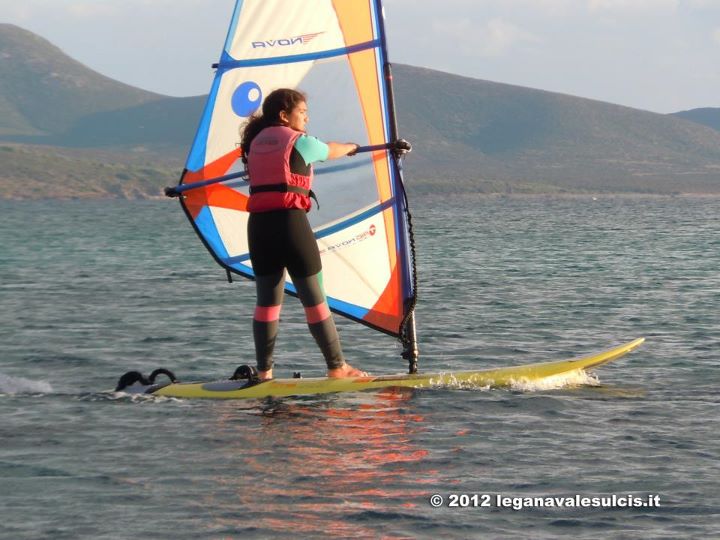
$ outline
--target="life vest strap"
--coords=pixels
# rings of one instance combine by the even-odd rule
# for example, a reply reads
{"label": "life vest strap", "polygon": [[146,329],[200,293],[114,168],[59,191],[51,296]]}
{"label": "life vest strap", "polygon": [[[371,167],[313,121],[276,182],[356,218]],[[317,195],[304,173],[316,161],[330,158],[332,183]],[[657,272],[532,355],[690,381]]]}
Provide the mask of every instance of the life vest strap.
{"label": "life vest strap", "polygon": [[286,193],[286,192],[297,193],[309,197],[314,200],[319,210],[319,204],[316,195],[311,189],[307,189],[297,186],[284,183],[279,183],[277,184],[269,184],[257,186],[250,186],[250,193],[251,195],[264,192],[279,192]]}
{"label": "life vest strap", "polygon": [[298,186],[290,185],[286,183],[280,183],[276,184],[270,184],[250,187],[250,195],[265,192],[288,192],[297,193],[306,196],[310,196],[311,190],[306,189]]}

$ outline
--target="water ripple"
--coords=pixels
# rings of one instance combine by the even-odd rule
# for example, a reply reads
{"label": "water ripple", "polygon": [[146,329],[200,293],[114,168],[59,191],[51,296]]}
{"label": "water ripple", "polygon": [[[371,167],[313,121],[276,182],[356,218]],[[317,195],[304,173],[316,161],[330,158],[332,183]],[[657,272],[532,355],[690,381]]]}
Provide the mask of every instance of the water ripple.
{"label": "water ripple", "polygon": [[[642,335],[649,339],[636,353],[578,379],[506,390],[448,388],[233,402],[194,401],[116,394],[110,391],[121,372],[168,367],[184,380],[227,377],[238,364],[252,362],[251,324],[254,294],[251,282],[227,283],[175,205],[162,202],[0,202],[0,270],[2,369],[0,376],[0,474],[3,478],[2,526],[12,538],[199,538],[376,537],[516,538],[597,537],[649,538],[712,537],[716,532],[720,451],[717,435],[720,261],[717,199],[608,198],[604,199],[435,198],[415,203],[420,291],[417,314],[423,370],[436,372],[477,369],[580,356]],[[659,509],[579,509],[431,508],[428,501],[433,493],[487,493],[511,497],[642,493],[660,495]],[[300,303],[286,300],[277,351],[279,375],[322,373],[322,360],[306,328]],[[344,348],[350,361],[379,374],[404,370],[397,343],[353,323],[337,320]]]}

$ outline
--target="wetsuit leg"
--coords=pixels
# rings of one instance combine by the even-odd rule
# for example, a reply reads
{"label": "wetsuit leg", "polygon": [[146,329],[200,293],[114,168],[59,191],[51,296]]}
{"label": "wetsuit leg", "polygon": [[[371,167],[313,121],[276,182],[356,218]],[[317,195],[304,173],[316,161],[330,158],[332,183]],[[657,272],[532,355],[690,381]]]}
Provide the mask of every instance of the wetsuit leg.
{"label": "wetsuit leg", "polygon": [[310,331],[322,351],[329,369],[340,368],[344,363],[339,337],[320,283],[321,261],[316,241],[305,211],[296,209],[282,211],[251,214],[248,224],[248,234],[250,251],[253,267],[259,275],[256,279],[258,299],[253,325],[258,369],[265,372],[272,367],[272,354],[277,333],[280,306],[283,298],[284,267],[288,269],[305,310]]}
{"label": "wetsuit leg", "polygon": [[343,355],[339,337],[333,318],[328,306],[321,284],[321,272],[307,277],[301,277],[293,276],[293,281],[299,297],[305,309],[306,319],[311,333],[321,350],[327,364],[328,369],[335,369],[341,367],[344,363]]}
{"label": "wetsuit leg", "polygon": [[256,285],[257,301],[253,321],[253,334],[255,345],[257,368],[261,371],[269,371],[273,365],[273,353],[278,332],[280,312],[283,298],[284,280],[284,270],[270,275],[256,276]]}
{"label": "wetsuit leg", "polygon": [[287,242],[285,248],[285,265],[293,279],[297,277],[306,277],[315,275],[321,272],[322,266],[317,242],[305,212],[301,210],[292,210],[287,212]]}

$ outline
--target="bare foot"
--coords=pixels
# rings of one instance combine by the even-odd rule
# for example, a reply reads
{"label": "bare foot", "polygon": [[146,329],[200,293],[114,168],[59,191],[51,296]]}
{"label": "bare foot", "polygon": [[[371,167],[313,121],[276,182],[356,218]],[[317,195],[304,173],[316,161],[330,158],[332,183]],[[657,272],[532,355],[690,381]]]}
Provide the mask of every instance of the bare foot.
{"label": "bare foot", "polygon": [[258,370],[258,376],[259,380],[263,381],[270,380],[273,378],[273,372],[271,368],[270,370],[266,371],[264,371]]}
{"label": "bare foot", "polygon": [[327,376],[330,378],[336,378],[359,377],[366,377],[370,375],[368,373],[355,368],[345,362],[340,368],[330,369],[327,372]]}

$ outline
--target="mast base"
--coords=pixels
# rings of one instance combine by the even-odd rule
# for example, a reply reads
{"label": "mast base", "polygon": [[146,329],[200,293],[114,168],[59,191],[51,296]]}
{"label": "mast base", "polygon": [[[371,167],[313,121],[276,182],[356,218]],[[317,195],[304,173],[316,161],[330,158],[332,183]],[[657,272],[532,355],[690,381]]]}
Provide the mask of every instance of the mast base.
{"label": "mast base", "polygon": [[416,344],[411,344],[411,346],[403,351],[402,358],[408,360],[408,374],[416,374],[418,370],[418,365],[419,351]]}

